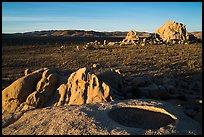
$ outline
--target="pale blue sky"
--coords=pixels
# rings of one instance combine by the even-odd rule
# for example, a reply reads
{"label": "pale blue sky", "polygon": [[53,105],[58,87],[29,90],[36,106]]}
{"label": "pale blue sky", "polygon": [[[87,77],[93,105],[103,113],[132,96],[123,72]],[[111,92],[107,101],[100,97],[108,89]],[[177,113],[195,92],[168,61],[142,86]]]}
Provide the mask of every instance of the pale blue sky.
{"label": "pale blue sky", "polygon": [[134,29],[137,31],[154,32],[156,29],[167,21],[170,20],[182,23],[186,25],[186,27],[189,32],[202,30],[202,2],[2,2],[2,33],[11,33],[24,32],[46,30],[76,30],[74,29],[81,30],[108,31],[128,31]]}

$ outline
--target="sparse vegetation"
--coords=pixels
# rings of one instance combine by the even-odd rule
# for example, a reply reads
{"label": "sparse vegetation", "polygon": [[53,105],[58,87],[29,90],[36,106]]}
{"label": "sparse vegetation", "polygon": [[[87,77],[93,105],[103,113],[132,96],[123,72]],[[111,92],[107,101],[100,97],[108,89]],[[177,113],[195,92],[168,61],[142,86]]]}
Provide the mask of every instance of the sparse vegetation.
{"label": "sparse vegetation", "polygon": [[[139,46],[141,47],[133,46],[122,47],[114,46],[109,46],[103,49],[90,50],[86,50],[76,51],[76,45],[68,46],[61,48],[62,45],[37,45],[15,46],[2,46],[2,89],[18,78],[24,75],[24,70],[27,68],[34,70],[38,69],[42,67],[56,67],[60,69],[78,69],[82,67],[91,67],[95,63],[99,63],[102,69],[96,69],[96,74],[103,70],[104,71],[113,68],[118,68],[122,71],[124,76],[141,76],[146,74],[154,76],[155,75],[161,75],[181,74],[193,72],[202,72],[202,44],[179,45],[175,45],[169,47],[165,45],[155,46]],[[77,46],[81,47],[84,45],[79,45]]]}
{"label": "sparse vegetation", "polygon": [[[192,44],[179,44],[168,42],[165,44],[156,38],[154,42],[149,41],[148,44],[142,45],[146,42],[146,38],[140,39],[135,44],[134,35],[130,37],[125,37],[133,42],[121,45],[120,38],[109,37],[108,40],[103,37],[93,38],[81,37],[79,38],[75,37],[66,39],[66,37],[46,37],[43,41],[38,37],[30,37],[31,39],[21,37],[22,41],[18,38],[13,38],[3,39],[2,64],[2,97],[3,104],[11,104],[10,99],[6,100],[8,92],[15,92],[16,86],[12,84],[15,80],[19,81],[20,88],[22,79],[18,79],[27,74],[29,69],[29,73],[38,69],[47,67],[50,68],[54,67],[66,73],[58,79],[62,79],[66,75],[75,76],[69,74],[85,69],[79,69],[85,67],[92,71],[95,76],[102,79],[101,74],[107,74],[108,70],[113,69],[120,74],[120,84],[115,81],[109,82],[109,88],[119,86],[114,92],[115,93],[110,92],[111,96],[108,100],[114,100],[112,97],[119,99],[141,99],[146,98],[166,101],[176,107],[180,107],[184,113],[199,123],[202,113],[202,44],[197,42]],[[34,107],[39,108],[47,106],[43,103],[53,103],[57,96],[60,95],[60,99],[57,105],[62,105],[65,91],[67,86],[66,83],[60,85],[61,90],[57,93],[59,85],[54,85],[54,73],[49,75],[48,77],[43,77],[47,71],[45,70],[40,81],[38,82],[36,91],[32,92],[22,104],[18,108],[18,102],[10,107],[3,105],[3,112],[5,116],[7,111],[12,112],[14,111],[32,109]],[[84,103],[83,98],[79,96],[80,90],[73,88],[77,98],[73,99],[73,92],[70,100],[74,100],[80,104]],[[77,80],[72,82],[79,88],[84,85],[78,85],[81,80]],[[104,81],[109,80],[113,77],[111,73],[107,75],[111,77],[103,78]],[[31,91],[30,89],[26,88],[28,91],[19,90],[26,93]],[[43,86],[43,90],[39,85],[44,84],[49,86]],[[80,73],[79,78],[84,75],[87,75],[84,73]],[[9,124],[4,120],[3,125]],[[51,93],[55,93],[59,95],[51,95]],[[87,84],[93,86],[98,86],[93,83],[93,85]],[[87,89],[85,86],[84,95]],[[25,81],[23,86],[27,85]],[[12,99],[13,99],[13,96],[8,96]],[[100,102],[103,100],[94,100]],[[47,101],[48,97],[51,102]],[[99,86],[97,89],[104,86]],[[36,102],[31,101],[36,99]],[[115,91],[122,91],[117,93]],[[153,39],[155,38],[147,37]],[[86,96],[84,96],[86,101]],[[26,82],[30,83],[34,82]]]}

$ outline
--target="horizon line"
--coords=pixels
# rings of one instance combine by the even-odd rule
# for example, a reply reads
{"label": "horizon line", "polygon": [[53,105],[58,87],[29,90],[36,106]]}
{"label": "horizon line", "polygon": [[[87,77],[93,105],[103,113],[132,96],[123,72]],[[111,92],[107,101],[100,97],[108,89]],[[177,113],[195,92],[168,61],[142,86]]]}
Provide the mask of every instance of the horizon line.
{"label": "horizon line", "polygon": [[[2,32],[2,34],[14,34],[23,33],[21,34],[26,33],[35,32],[50,31],[82,31],[91,32],[89,31],[98,32],[102,32],[100,33],[109,32],[107,33],[114,32],[128,32],[132,30],[135,30],[137,32],[152,33],[156,33],[154,32],[142,31],[138,31],[134,29],[130,29],[129,31],[123,31],[119,30],[109,31],[101,31],[93,30],[79,29],[47,29],[45,30],[35,30],[31,31],[17,32]],[[189,33],[196,32],[202,32],[202,30],[198,30],[194,31],[188,31]]]}

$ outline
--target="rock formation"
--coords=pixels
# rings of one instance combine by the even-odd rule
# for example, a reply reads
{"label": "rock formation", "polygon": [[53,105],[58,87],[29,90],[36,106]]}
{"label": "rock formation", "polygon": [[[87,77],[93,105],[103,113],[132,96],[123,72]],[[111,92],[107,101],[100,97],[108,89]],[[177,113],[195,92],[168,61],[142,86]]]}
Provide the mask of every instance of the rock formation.
{"label": "rock formation", "polygon": [[18,79],[9,86],[2,91],[2,106],[3,112],[5,111],[11,113],[22,110],[26,110],[45,107],[49,106],[72,105],[77,105],[93,103],[98,102],[106,102],[116,100],[123,98],[123,92],[124,88],[120,74],[113,70],[102,73],[98,76],[90,71],[86,68],[82,68],[77,71],[72,73],[71,75],[67,75],[63,76],[58,70],[54,69],[43,68],[28,74],[26,69],[25,76]]}
{"label": "rock formation", "polygon": [[142,46],[151,45],[159,45],[164,43],[162,39],[160,38],[158,34],[151,34],[147,36],[143,37],[136,34],[138,33],[134,30],[131,30],[127,35],[124,40],[120,42],[120,46],[125,45],[138,45]]}
{"label": "rock formation", "polygon": [[25,102],[27,97],[35,90],[37,82],[40,80],[42,73],[48,68],[45,68],[38,70],[31,73],[18,79],[15,81],[9,86],[2,91],[2,108],[3,110],[7,110],[9,112],[13,112],[17,110],[20,106],[21,103]]}
{"label": "rock formation", "polygon": [[139,43],[139,36],[138,36],[136,31],[134,30],[132,30],[129,32],[128,33],[125,38],[126,39],[122,39],[124,40],[120,43],[120,46],[125,45],[135,45]]}
{"label": "rock formation", "polygon": [[[62,104],[73,105],[79,105],[92,103],[101,102],[106,102],[118,99],[116,95],[113,94],[120,93],[119,91],[122,90],[118,87],[122,85],[117,85],[117,81],[122,81],[119,79],[109,79],[108,75],[102,74],[100,74],[100,76],[95,75],[95,74],[88,71],[87,68],[82,68],[77,71],[71,74],[69,78],[67,83],[61,85],[58,89],[58,90],[60,97],[59,102],[58,100],[57,106],[64,105]],[[116,75],[120,75],[115,72],[111,71],[112,76]],[[105,79],[108,79],[110,80],[110,83],[106,82]],[[110,85],[113,84],[112,86]]]}
{"label": "rock formation", "polygon": [[189,39],[189,34],[187,30],[186,31],[186,26],[181,23],[178,23],[174,21],[167,21],[167,22],[157,29],[155,33],[159,35],[165,42],[174,43],[172,44],[177,43],[178,43],[178,44],[187,42]]}

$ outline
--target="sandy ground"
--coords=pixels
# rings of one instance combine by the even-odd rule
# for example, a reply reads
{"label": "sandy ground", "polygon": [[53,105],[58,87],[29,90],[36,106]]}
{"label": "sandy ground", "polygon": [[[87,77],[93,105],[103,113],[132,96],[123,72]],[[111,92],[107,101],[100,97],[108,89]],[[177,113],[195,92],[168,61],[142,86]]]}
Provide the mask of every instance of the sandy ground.
{"label": "sandy ground", "polygon": [[[188,117],[179,109],[167,103],[157,100],[142,99],[138,100],[131,100],[117,101],[101,104],[100,103],[77,106],[68,106],[47,108],[32,110],[26,112],[15,122],[2,129],[3,134],[38,135],[72,135],[70,134],[79,135],[121,135],[127,135],[131,134],[138,135],[142,134],[145,135],[152,135],[156,134],[160,135],[171,134],[201,134],[202,130],[199,124]],[[134,125],[131,125],[133,121],[134,121]]]}

